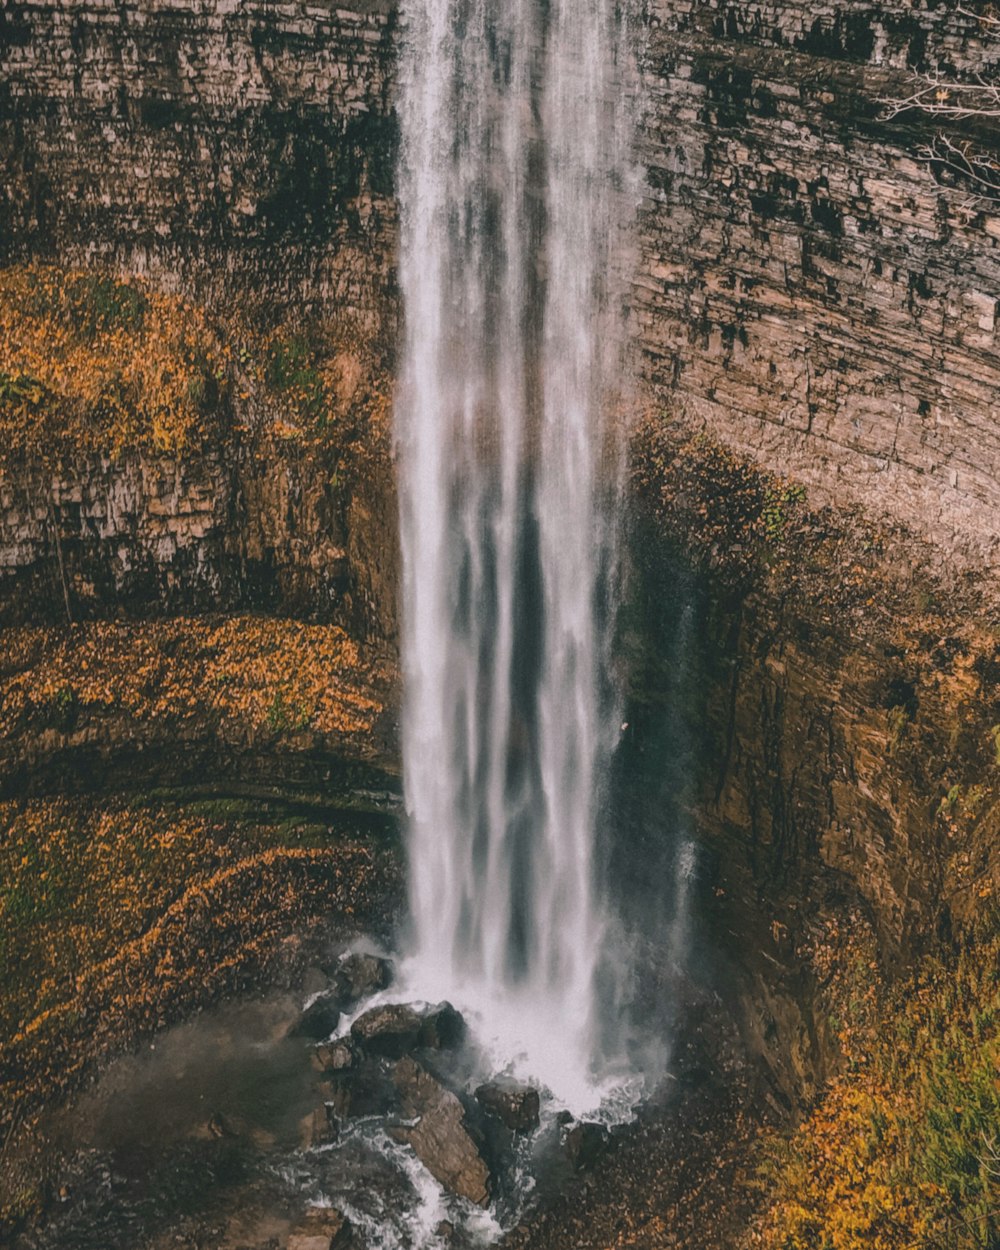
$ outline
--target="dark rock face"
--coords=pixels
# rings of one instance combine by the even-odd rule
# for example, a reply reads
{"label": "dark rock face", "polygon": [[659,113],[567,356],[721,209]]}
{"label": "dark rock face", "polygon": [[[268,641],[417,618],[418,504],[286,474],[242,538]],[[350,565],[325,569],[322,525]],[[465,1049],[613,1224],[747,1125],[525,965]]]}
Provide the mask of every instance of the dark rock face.
{"label": "dark rock face", "polygon": [[[928,556],[920,543],[871,544],[867,525],[855,533],[846,518],[828,513],[806,517],[776,564],[728,573],[717,566],[717,541],[692,527],[683,553],[666,554],[674,539],[658,521],[633,544],[656,627],[653,655],[683,670],[682,694],[637,688],[623,753],[639,771],[648,831],[628,840],[625,896],[635,896],[669,864],[669,810],[679,797],[694,820],[700,856],[691,895],[708,943],[723,947],[715,972],[733,1002],[742,1002],[744,1042],[767,1063],[784,1107],[811,1097],[836,1062],[837,1042],[824,1001],[822,958],[810,969],[810,952],[827,949],[854,924],[876,933],[878,949],[895,965],[976,924],[980,883],[1000,877],[995,845],[997,779],[989,735],[1000,688],[995,634],[978,621],[975,595],[949,604],[929,571]],[[677,655],[677,627],[686,618],[690,627],[685,651]],[[679,761],[673,776],[664,775],[664,758]],[[973,798],[962,815],[962,794]]]}
{"label": "dark rock face", "polygon": [[538,1091],[532,1087],[512,1080],[499,1079],[480,1086],[475,1091],[475,1098],[485,1110],[494,1115],[509,1129],[517,1131],[529,1131],[539,1126],[540,1102]]}
{"label": "dark rock face", "polygon": [[395,21],[388,3],[359,0],[336,9],[293,5],[279,13],[263,4],[176,9],[87,6],[70,13],[57,1],[20,11],[0,32],[0,148],[7,176],[0,197],[0,258],[51,257],[148,273],[208,301],[261,297],[280,302],[323,301],[364,314],[391,280],[392,184],[396,129],[389,98]]}
{"label": "dark rock face", "polygon": [[304,1011],[289,1031],[290,1036],[319,1041],[331,1036],[337,1028],[340,1018],[339,998],[334,991],[319,995]]}
{"label": "dark rock face", "polygon": [[417,1049],[443,1050],[455,1048],[465,1039],[465,1024],[461,1014],[447,1002],[433,1008],[422,1011],[405,1004],[391,1004],[374,1007],[362,1014],[351,1026],[351,1035],[354,1042],[365,1054],[398,1059]]}
{"label": "dark rock face", "polygon": [[132,453],[115,460],[90,458],[67,466],[45,483],[53,513],[38,505],[39,484],[28,472],[0,479],[0,624],[62,618],[63,594],[53,527],[57,526],[72,612],[76,620],[157,609],[172,611],[251,607],[325,616],[378,637],[394,637],[396,564],[395,497],[390,465],[376,458],[364,480],[340,482],[323,457],[311,458],[273,444],[263,454],[235,443],[225,455],[209,450],[177,459]]}
{"label": "dark rock face", "polygon": [[372,954],[352,953],[340,961],[333,973],[333,979],[341,1006],[345,1009],[386,988],[392,983],[393,971],[391,961]]}
{"label": "dark rock face", "polygon": [[321,1086],[333,1114],[340,1119],[374,1116],[386,1116],[398,1110],[399,1098],[389,1065],[383,1060],[368,1059],[352,1068],[328,1072],[326,1082]]}
{"label": "dark rock face", "polygon": [[424,1013],[421,1022],[418,1041],[421,1048],[440,1050],[454,1049],[464,1041],[466,1034],[466,1027],[463,1017],[452,1005],[446,1002]]}
{"label": "dark rock face", "polygon": [[394,1127],[391,1131],[394,1139],[409,1145],[436,1179],[448,1190],[479,1205],[487,1205],[490,1192],[490,1172],[465,1122],[465,1113],[460,1101],[413,1059],[400,1060],[395,1068],[394,1079],[399,1090],[404,1114],[409,1118],[418,1118],[415,1125]]}
{"label": "dark rock face", "polygon": [[351,1038],[365,1054],[394,1059],[400,1059],[418,1047],[422,1021],[419,1013],[411,1006],[400,1004],[390,1004],[372,1008],[361,1015],[351,1026]]}

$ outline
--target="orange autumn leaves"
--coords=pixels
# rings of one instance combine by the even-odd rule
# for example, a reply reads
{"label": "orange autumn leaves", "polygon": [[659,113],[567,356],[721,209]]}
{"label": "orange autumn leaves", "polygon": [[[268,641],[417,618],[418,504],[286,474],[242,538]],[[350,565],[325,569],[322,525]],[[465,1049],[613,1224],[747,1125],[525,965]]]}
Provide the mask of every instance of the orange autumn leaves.
{"label": "orange autumn leaves", "polygon": [[[379,910],[398,885],[395,860],[302,816],[245,801],[207,800],[185,809],[169,801],[103,800],[63,798],[0,803],[0,1088],[0,1138],[10,1128],[11,1120],[77,1080],[96,1057],[255,979],[273,958],[280,960],[291,933],[306,934],[318,923],[352,926]],[[0,1241],[3,1237],[4,1193],[0,1184]]]}
{"label": "orange autumn leaves", "polygon": [[383,706],[377,691],[388,681],[384,667],[364,657],[358,645],[338,627],[254,616],[173,619],[142,623],[100,622],[63,629],[27,628],[5,630],[5,656],[0,669],[0,739],[12,739],[25,729],[49,728],[69,732],[96,716],[125,714],[137,725],[212,728],[225,740],[243,742],[255,738],[279,738],[302,731],[351,739],[369,735]]}
{"label": "orange autumn leaves", "polygon": [[129,447],[170,454],[198,445],[210,431],[228,383],[228,352],[199,309],[177,298],[158,293],[137,279],[122,280],[109,275],[39,265],[0,269],[0,465],[29,457],[51,463],[61,457],[102,453],[114,456]]}
{"label": "orange autumn leaves", "polygon": [[236,853],[204,819],[114,806],[101,812],[69,799],[36,802],[0,804],[0,945],[3,955],[5,989],[0,1010],[3,1032],[8,1035],[73,992],[77,976],[132,935],[141,932],[169,904],[180,882],[204,876]]}
{"label": "orange autumn leaves", "polygon": [[883,986],[866,957],[855,958],[841,988],[837,1026],[846,1065],[792,1137],[773,1141],[767,1166],[770,1201],[751,1244],[769,1250],[907,1250],[939,1246],[955,1250],[987,1250],[1000,1238],[1000,939],[993,936],[970,946],[948,963],[926,958],[903,984],[890,991]]}
{"label": "orange autumn leaves", "polygon": [[271,311],[227,308],[211,314],[132,275],[125,278],[100,270],[69,270],[51,264],[0,268],[0,470],[25,462],[46,469],[96,455],[117,459],[129,452],[178,457],[239,433],[296,444],[308,452],[334,453],[338,469],[363,470],[386,453],[392,386],[388,341],[375,331],[365,332],[348,313],[288,319],[275,325]]}

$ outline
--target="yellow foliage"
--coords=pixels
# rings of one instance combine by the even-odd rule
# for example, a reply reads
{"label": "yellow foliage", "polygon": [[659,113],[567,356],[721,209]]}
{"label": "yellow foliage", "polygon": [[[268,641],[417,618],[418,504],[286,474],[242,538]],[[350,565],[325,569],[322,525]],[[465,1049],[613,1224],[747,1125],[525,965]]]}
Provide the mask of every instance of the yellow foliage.
{"label": "yellow foliage", "polygon": [[970,947],[948,964],[926,959],[907,982],[892,990],[882,985],[869,960],[848,945],[847,973],[838,987],[844,1019],[837,1020],[846,1069],[832,1080],[820,1102],[791,1137],[771,1140],[765,1169],[770,1200],[751,1243],[766,1250],[910,1250],[939,1245],[964,1250],[993,1247],[1000,1233],[1000,1173],[996,1155],[1000,1125],[1000,940],[994,937]]}
{"label": "yellow foliage", "polygon": [[179,299],[158,293],[141,281],[40,265],[0,269],[0,466],[25,459],[51,463],[67,455],[103,453],[114,456],[133,446],[161,453],[176,453],[201,442],[218,410],[228,382],[227,351],[201,311]]}
{"label": "yellow foliage", "polygon": [[336,737],[368,735],[383,707],[376,691],[388,680],[384,667],[362,656],[357,644],[339,627],[257,616],[174,618],[145,623],[97,622],[63,628],[12,628],[5,631],[5,656],[0,669],[0,740],[17,736],[26,726],[71,730],[95,715],[124,713],[137,722],[213,726],[226,740],[243,741],[254,735],[281,736],[303,730]]}
{"label": "yellow foliage", "polygon": [[9,1129],[12,1118],[74,1082],[93,1059],[225,992],[261,968],[293,930],[304,934],[319,918],[366,916],[394,886],[394,864],[379,861],[368,847],[340,840],[325,826],[244,803],[207,801],[188,811],[166,802],[142,803],[111,799],[95,810],[93,800],[57,799],[0,803],[0,1084],[6,1095],[0,1107],[0,1136]]}

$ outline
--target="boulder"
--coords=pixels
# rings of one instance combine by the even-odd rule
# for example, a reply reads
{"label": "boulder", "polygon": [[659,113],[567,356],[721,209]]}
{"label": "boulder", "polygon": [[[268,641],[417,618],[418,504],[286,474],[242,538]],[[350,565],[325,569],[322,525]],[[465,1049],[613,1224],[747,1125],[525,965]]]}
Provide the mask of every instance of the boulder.
{"label": "boulder", "polygon": [[463,1043],[466,1033],[466,1028],[463,1016],[449,1003],[445,1002],[423,1013],[418,1040],[418,1045],[423,1048],[434,1049],[453,1049]]}
{"label": "boulder", "polygon": [[384,1116],[396,1111],[400,1102],[397,1087],[384,1061],[371,1059],[351,1068],[327,1073],[327,1080],[322,1083],[323,1092],[334,1115],[344,1119],[368,1116]]}
{"label": "boulder", "polygon": [[576,1123],[567,1129],[563,1137],[563,1148],[570,1165],[576,1170],[584,1169],[590,1166],[601,1154],[608,1140],[608,1134],[605,1127],[597,1123],[584,1121]]}
{"label": "boulder", "polygon": [[374,954],[352,953],[340,961],[333,973],[334,988],[342,1008],[348,1008],[388,987],[393,979],[393,968],[391,962]]}
{"label": "boulder", "polygon": [[517,1131],[529,1131],[538,1127],[540,1119],[540,1099],[537,1089],[507,1078],[500,1078],[477,1087],[475,1097],[484,1110],[498,1118],[507,1128]]}
{"label": "boulder", "polygon": [[465,1038],[466,1029],[463,1017],[450,1003],[442,1003],[434,1007],[420,1010],[409,1005],[387,1004],[371,1008],[356,1019],[351,1028],[351,1039],[366,1055],[377,1055],[397,1060],[417,1049],[450,1049],[459,1046]]}
{"label": "boulder", "polygon": [[349,1039],[343,1038],[332,1042],[319,1045],[314,1048],[311,1059],[313,1067],[321,1072],[344,1071],[354,1066],[358,1057]]}
{"label": "boulder", "polygon": [[317,1041],[330,1037],[337,1029],[340,1018],[339,998],[335,992],[329,991],[320,995],[303,1011],[298,1020],[289,1030],[289,1036],[304,1038]]}
{"label": "boulder", "polygon": [[391,1127],[389,1131],[396,1140],[409,1145],[439,1183],[451,1192],[484,1207],[489,1201],[490,1173],[476,1142],[466,1126],[464,1109],[459,1099],[412,1058],[404,1058],[394,1066],[394,1079],[401,1097],[403,1114],[417,1123]]}
{"label": "boulder", "polygon": [[335,1208],[312,1207],[308,1209],[304,1217],[290,1234],[287,1243],[287,1250],[348,1250],[353,1240],[350,1222]]}
{"label": "boulder", "polygon": [[369,1009],[356,1019],[351,1027],[351,1038],[365,1054],[382,1056],[393,1059],[399,1059],[408,1054],[418,1046],[422,1020],[420,1014],[411,1006],[400,1004],[387,1004]]}

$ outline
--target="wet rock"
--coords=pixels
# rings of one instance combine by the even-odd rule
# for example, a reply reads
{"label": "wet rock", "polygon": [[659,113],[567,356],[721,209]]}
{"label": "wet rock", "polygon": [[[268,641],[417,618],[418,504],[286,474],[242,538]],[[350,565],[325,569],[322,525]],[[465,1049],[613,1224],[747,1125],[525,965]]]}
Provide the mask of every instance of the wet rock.
{"label": "wet rock", "polygon": [[317,997],[303,1012],[296,1023],[289,1029],[289,1036],[317,1040],[325,1039],[336,1031],[340,1018],[339,1000],[336,992],[331,991]]}
{"label": "wet rock", "polygon": [[409,1145],[435,1178],[448,1190],[479,1205],[486,1205],[489,1199],[490,1174],[479,1147],[466,1125],[464,1108],[458,1099],[412,1058],[404,1058],[394,1066],[394,1079],[401,1097],[403,1113],[417,1123],[392,1127],[389,1132],[396,1140]]}
{"label": "wet rock", "polygon": [[410,1005],[388,1004],[371,1008],[358,1017],[351,1029],[351,1037],[356,1046],[368,1055],[377,1055],[397,1060],[417,1049],[450,1049],[459,1046],[465,1038],[466,1029],[463,1017],[451,1004],[444,1002],[430,1009],[419,1010]]}
{"label": "wet rock", "polygon": [[299,1126],[300,1143],[305,1150],[335,1141],[339,1132],[339,1122],[334,1104],[328,1101],[303,1118]]}
{"label": "wet rock", "polygon": [[323,1083],[324,1093],[335,1115],[344,1118],[354,1118],[367,1116],[384,1116],[395,1112],[399,1105],[399,1094],[391,1073],[384,1061],[370,1060],[352,1068],[328,1073],[329,1079]]}
{"label": "wet rock", "polygon": [[317,1071],[324,1072],[342,1071],[350,1069],[356,1064],[358,1057],[356,1052],[349,1039],[343,1038],[329,1043],[322,1044],[314,1048],[311,1058],[312,1065]]}
{"label": "wet rock", "polygon": [[475,1097],[484,1110],[495,1116],[507,1127],[516,1131],[529,1131],[538,1127],[540,1118],[540,1101],[538,1092],[535,1088],[509,1079],[502,1078],[480,1085],[475,1092]]}
{"label": "wet rock", "polygon": [[339,962],[333,974],[334,986],[342,1008],[348,1008],[388,987],[393,981],[393,967],[390,961],[372,954],[352,953]]}
{"label": "wet rock", "polygon": [[351,1026],[351,1038],[367,1055],[377,1055],[399,1060],[416,1048],[419,1042],[422,1019],[419,1013],[411,1006],[400,1004],[389,1004],[372,1008],[362,1014]]}
{"label": "wet rock", "polygon": [[466,1027],[463,1017],[450,1003],[444,1002],[426,1012],[422,1017],[418,1040],[418,1046],[430,1049],[452,1049],[462,1044],[466,1034]]}
{"label": "wet rock", "polygon": [[607,1143],[608,1135],[605,1126],[596,1123],[583,1121],[575,1124],[567,1129],[563,1137],[563,1148],[570,1165],[576,1170],[581,1170],[591,1166],[603,1151]]}
{"label": "wet rock", "polygon": [[288,1237],[287,1250],[346,1250],[354,1244],[350,1222],[335,1208],[312,1207]]}

